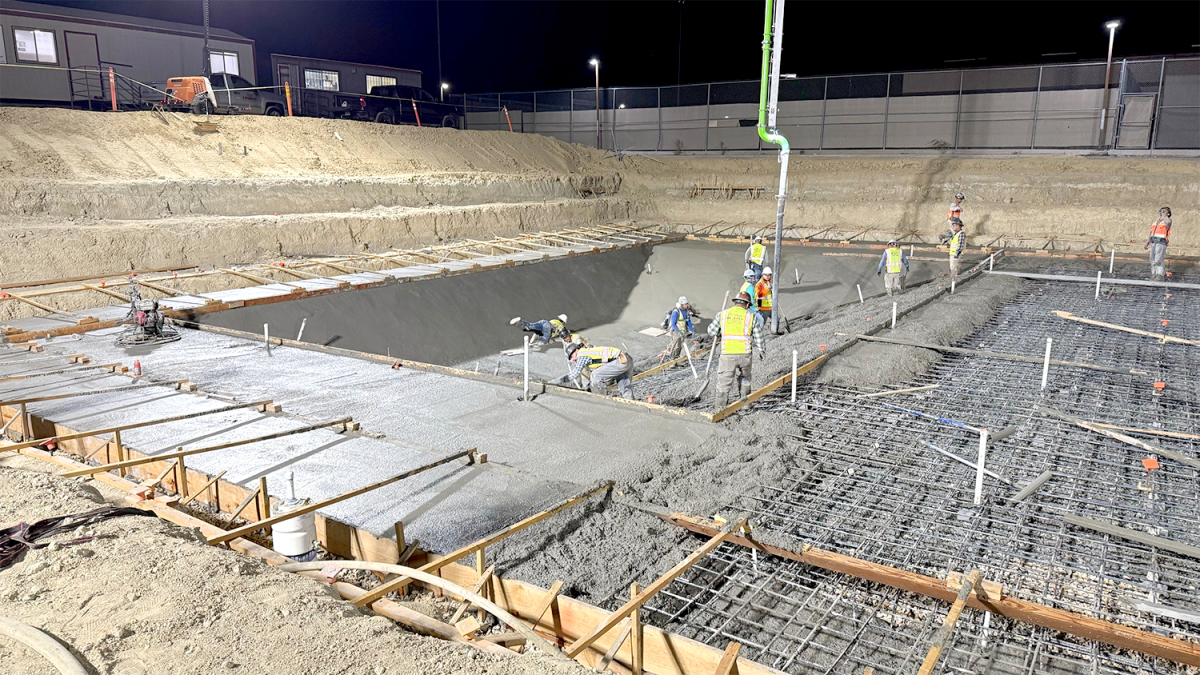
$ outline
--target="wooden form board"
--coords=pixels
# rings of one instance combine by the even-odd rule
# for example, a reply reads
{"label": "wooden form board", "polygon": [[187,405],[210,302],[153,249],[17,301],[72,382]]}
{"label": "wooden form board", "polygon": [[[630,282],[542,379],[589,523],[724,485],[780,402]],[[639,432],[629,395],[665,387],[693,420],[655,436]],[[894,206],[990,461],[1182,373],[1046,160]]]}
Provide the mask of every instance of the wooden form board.
{"label": "wooden form board", "polygon": [[[1200,666],[1200,644],[1171,638],[1009,596],[983,600],[973,594],[966,604],[971,607],[1083,638],[1194,666]],[[734,535],[725,540],[766,553],[952,603],[958,595],[944,580],[811,547],[796,551],[758,542],[746,536]],[[661,515],[666,520],[703,535],[713,536],[721,530],[716,524],[680,514]]]}

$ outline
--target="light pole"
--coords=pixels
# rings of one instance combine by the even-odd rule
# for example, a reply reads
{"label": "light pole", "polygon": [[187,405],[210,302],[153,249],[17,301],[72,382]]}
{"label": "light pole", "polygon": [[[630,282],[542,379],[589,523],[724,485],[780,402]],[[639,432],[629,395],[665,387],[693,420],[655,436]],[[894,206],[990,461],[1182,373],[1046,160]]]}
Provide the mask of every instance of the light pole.
{"label": "light pole", "polygon": [[1105,124],[1109,98],[1110,80],[1112,57],[1116,29],[1120,26],[1120,20],[1114,20],[1106,23],[1105,27],[1109,29],[1110,37],[1109,41],[1107,61],[1104,79],[1104,92],[1102,104],[1100,123],[1100,136],[1098,146],[1102,148],[1105,144]]}
{"label": "light pole", "polygon": [[447,82],[442,82],[440,85],[440,100],[444,103],[444,97],[450,86]]}
{"label": "light pole", "polygon": [[599,76],[600,61],[596,58],[592,58],[588,63],[595,68],[595,83],[596,105],[596,148],[601,150],[602,146],[600,111]]}

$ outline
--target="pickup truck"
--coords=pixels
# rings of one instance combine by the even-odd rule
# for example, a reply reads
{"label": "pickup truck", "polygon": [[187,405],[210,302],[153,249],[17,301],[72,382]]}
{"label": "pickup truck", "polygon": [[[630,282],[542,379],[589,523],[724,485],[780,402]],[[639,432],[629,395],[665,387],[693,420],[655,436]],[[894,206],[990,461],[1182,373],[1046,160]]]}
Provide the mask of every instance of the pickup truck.
{"label": "pickup truck", "polygon": [[368,95],[339,94],[335,101],[335,115],[339,117],[390,124],[418,124],[418,116],[421,126],[438,126],[458,129],[462,115],[461,106],[438,102],[427,92],[417,87],[393,85],[373,86]]}
{"label": "pickup truck", "polygon": [[196,92],[191,104],[192,113],[203,114],[208,112],[230,114],[263,114],[269,116],[282,116],[286,114],[287,106],[285,97],[276,93],[269,89],[258,89],[240,76],[217,73],[208,78],[211,84],[206,95]]}

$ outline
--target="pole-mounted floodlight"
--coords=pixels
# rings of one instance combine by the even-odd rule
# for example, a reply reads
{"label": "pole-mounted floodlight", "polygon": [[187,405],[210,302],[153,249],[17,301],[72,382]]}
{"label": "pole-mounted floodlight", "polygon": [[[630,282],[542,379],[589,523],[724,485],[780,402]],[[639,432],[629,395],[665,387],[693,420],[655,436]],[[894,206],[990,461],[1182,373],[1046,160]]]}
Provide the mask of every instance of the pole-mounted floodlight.
{"label": "pole-mounted floodlight", "polygon": [[1105,27],[1109,30],[1109,41],[1107,61],[1104,79],[1104,91],[1100,119],[1100,135],[1098,145],[1099,149],[1105,147],[1105,133],[1107,112],[1109,100],[1110,80],[1113,48],[1115,39],[1115,31],[1122,23],[1118,20],[1112,20],[1105,23]]}
{"label": "pole-mounted floodlight", "polygon": [[444,103],[444,97],[450,86],[447,82],[442,82],[440,85],[440,98]]}
{"label": "pole-mounted floodlight", "polygon": [[602,148],[601,122],[600,117],[599,71],[600,63],[598,59],[594,57],[587,62],[595,68],[595,84],[596,106],[596,137],[597,135],[596,145],[597,149]]}

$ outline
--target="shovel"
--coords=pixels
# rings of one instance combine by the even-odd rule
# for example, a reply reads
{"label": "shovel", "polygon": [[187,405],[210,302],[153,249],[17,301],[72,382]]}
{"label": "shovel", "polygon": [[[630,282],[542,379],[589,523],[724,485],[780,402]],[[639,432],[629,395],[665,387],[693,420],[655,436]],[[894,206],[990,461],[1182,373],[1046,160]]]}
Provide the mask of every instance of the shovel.
{"label": "shovel", "polygon": [[[711,364],[714,356],[717,350],[718,345],[715,337],[710,348],[710,355],[706,367],[706,377],[704,382],[692,400],[692,402],[698,401],[702,396],[708,387],[711,380],[708,376],[711,369]],[[729,291],[726,291],[721,308],[721,312],[714,317],[713,321],[721,320],[729,295]]]}

